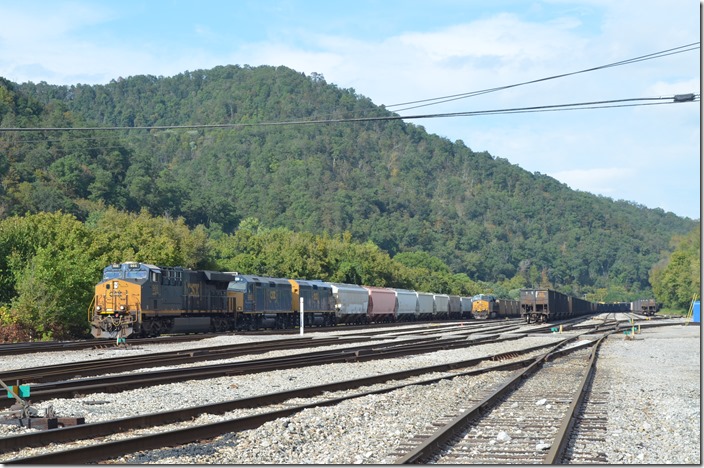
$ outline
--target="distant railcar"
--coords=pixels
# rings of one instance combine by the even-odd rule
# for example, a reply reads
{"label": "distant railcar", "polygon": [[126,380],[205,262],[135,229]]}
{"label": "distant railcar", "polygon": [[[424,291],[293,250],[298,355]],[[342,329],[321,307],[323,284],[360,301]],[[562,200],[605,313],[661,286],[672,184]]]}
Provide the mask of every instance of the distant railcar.
{"label": "distant railcar", "polygon": [[479,294],[472,297],[472,315],[475,319],[504,318],[520,317],[520,301],[504,299],[497,299],[494,295],[486,294]]}
{"label": "distant railcar", "polygon": [[445,294],[433,294],[434,305],[433,314],[433,318],[443,319],[449,317],[449,306],[450,300],[449,295]]}
{"label": "distant railcar", "polygon": [[461,317],[464,319],[468,319],[472,318],[472,298],[470,297],[461,297]]}
{"label": "distant railcar", "polygon": [[369,302],[367,314],[369,322],[387,322],[394,321],[396,317],[396,294],[393,289],[387,288],[367,286],[362,286],[369,291]]}
{"label": "distant railcar", "polygon": [[527,323],[540,323],[567,318],[569,315],[569,307],[568,296],[553,290],[547,289],[521,289],[520,294],[521,317],[525,319]]}
{"label": "distant railcar", "polygon": [[342,283],[329,283],[331,287],[334,301],[334,306],[338,323],[368,323],[368,318],[367,313],[369,305],[369,291],[361,286],[357,285]]}
{"label": "distant railcar", "polygon": [[434,316],[435,301],[434,300],[433,294],[429,293],[421,292],[416,292],[418,300],[418,319],[428,320],[433,318]]}
{"label": "distant railcar", "polygon": [[658,305],[655,299],[641,299],[633,302],[632,312],[648,316],[654,315],[659,309]]}
{"label": "distant railcar", "polygon": [[449,295],[448,311],[448,315],[450,319],[460,319],[462,310],[461,304],[461,300],[460,296],[456,295]]}
{"label": "distant railcar", "polygon": [[396,319],[399,321],[411,321],[416,320],[418,313],[418,297],[415,291],[399,289],[395,289],[396,299]]}
{"label": "distant railcar", "polygon": [[569,311],[568,312],[569,316],[574,316],[581,315],[592,312],[592,303],[584,299],[579,298],[571,296],[568,296]]}

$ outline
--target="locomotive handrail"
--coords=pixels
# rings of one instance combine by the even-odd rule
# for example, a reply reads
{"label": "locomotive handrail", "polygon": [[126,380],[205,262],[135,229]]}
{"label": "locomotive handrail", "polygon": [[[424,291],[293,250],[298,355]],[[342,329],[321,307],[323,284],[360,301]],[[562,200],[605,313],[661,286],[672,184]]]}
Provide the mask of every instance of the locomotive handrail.
{"label": "locomotive handrail", "polygon": [[94,294],[93,297],[88,307],[87,313],[88,315],[88,323],[91,323],[93,318],[94,309],[93,305],[94,307],[96,297]]}

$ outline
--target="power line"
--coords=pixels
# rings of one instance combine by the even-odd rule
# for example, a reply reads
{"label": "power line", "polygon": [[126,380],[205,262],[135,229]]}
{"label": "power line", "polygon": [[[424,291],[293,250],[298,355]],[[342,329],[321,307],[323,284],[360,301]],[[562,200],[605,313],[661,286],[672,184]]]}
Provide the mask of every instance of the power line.
{"label": "power line", "polygon": [[386,108],[398,107],[413,104],[422,104],[417,106],[408,107],[394,111],[397,112],[443,103],[512,88],[540,82],[593,71],[654,59],[695,50],[700,48],[700,41],[689,44],[633,58],[607,64],[572,72],[547,77],[504,86],[469,92],[427,99],[387,105]]}
{"label": "power line", "polygon": [[[161,126],[111,127],[38,127],[0,128],[0,133],[15,132],[41,132],[64,131],[70,132],[81,131],[118,131],[151,130],[200,129],[233,129],[237,128],[294,125],[329,124],[417,119],[491,115],[513,113],[519,113],[589,109],[615,107],[630,107],[651,105],[650,101],[661,101],[657,104],[680,104],[684,102],[699,102],[700,95],[695,93],[672,96],[640,98],[633,98],[575,103],[513,108],[458,112],[450,113],[425,114],[405,116],[393,115],[385,116],[311,120],[276,121],[253,123],[225,124],[204,124]],[[681,96],[692,97],[683,100]]]}

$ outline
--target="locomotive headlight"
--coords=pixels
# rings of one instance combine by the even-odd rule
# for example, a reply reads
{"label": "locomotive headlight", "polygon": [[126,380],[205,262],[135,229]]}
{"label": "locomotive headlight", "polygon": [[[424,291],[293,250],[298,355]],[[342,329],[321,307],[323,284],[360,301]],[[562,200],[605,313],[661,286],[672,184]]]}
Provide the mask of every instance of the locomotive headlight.
{"label": "locomotive headlight", "polygon": [[100,312],[102,309],[102,307],[98,305],[99,306],[96,306],[95,310],[97,311],[95,312]]}
{"label": "locomotive headlight", "polygon": [[125,311],[125,306],[123,305],[122,304],[119,308],[120,311]]}

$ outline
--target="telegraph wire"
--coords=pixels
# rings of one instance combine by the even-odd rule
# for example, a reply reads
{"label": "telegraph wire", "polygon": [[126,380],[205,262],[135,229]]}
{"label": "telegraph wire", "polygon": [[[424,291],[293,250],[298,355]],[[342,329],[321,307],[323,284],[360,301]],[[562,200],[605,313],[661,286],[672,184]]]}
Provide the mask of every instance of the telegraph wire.
{"label": "telegraph wire", "polygon": [[0,133],[17,132],[44,132],[63,131],[67,132],[86,131],[118,131],[151,130],[204,129],[232,129],[250,127],[264,127],[271,126],[327,124],[365,122],[454,117],[494,115],[512,113],[520,113],[575,110],[618,107],[630,107],[652,105],[648,101],[660,101],[659,104],[680,104],[686,102],[700,102],[700,95],[696,93],[690,93],[671,96],[666,96],[642,98],[633,98],[575,103],[513,108],[429,114],[423,114],[404,116],[395,115],[371,117],[360,117],[333,119],[305,120],[275,121],[252,123],[218,124],[203,124],[160,126],[104,127],[34,127],[0,128]]}
{"label": "telegraph wire", "polygon": [[654,59],[695,50],[700,48],[700,42],[695,42],[689,44],[637,57],[581,70],[542,78],[499,87],[489,88],[482,90],[475,91],[427,99],[388,105],[384,107],[389,108],[417,104],[421,105],[399,109],[393,112],[400,112],[411,109],[433,105],[490,93],[512,88],[536,83],[588,72]]}

